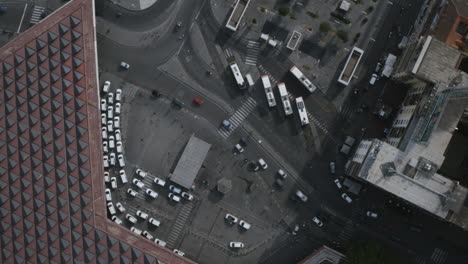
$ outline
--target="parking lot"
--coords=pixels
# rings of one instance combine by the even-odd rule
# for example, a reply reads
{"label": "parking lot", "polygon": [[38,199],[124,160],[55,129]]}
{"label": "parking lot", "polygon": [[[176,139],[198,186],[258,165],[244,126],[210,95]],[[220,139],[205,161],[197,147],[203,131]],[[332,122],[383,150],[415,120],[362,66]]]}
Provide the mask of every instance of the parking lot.
{"label": "parking lot", "polygon": [[[271,243],[278,236],[288,230],[289,225],[295,224],[295,208],[301,206],[299,201],[293,202],[288,198],[297,190],[292,180],[287,177],[282,188],[275,183],[278,178],[278,167],[260,154],[262,152],[254,142],[247,141],[242,153],[234,148],[241,137],[245,137],[240,130],[234,131],[229,140],[224,140],[214,125],[190,110],[198,106],[188,105],[181,109],[172,103],[172,98],[167,96],[155,97],[149,92],[123,82],[114,76],[106,76],[100,80],[111,80],[111,92],[118,88],[123,90],[121,122],[121,131],[126,166],[124,167],[129,182],[123,185],[118,174],[119,168],[110,168],[110,177],[117,177],[117,188],[112,191],[112,201],[114,205],[119,202],[127,209],[123,214],[117,210],[116,215],[128,229],[133,226],[167,243],[166,247],[180,250],[193,259],[197,258],[218,260],[225,257],[243,257],[247,261],[257,259],[263,250],[257,250]],[[192,134],[210,144],[211,147],[191,190],[184,190],[194,195],[194,201],[183,199],[178,203],[168,199],[170,181],[168,177],[173,170],[187,142]],[[159,227],[153,226],[146,220],[136,217],[138,221],[134,224],[124,218],[127,213],[135,216],[138,209],[161,222]],[[224,195],[218,189],[218,181],[222,179],[230,181],[231,186]],[[267,169],[253,170],[259,158],[265,158]],[[238,223],[231,225],[224,219],[228,213],[238,218]],[[229,242],[242,242],[246,247],[234,250],[229,248]],[[148,187],[159,194],[155,200],[144,192]],[[243,229],[238,224],[242,219],[253,226],[248,230]],[[153,183],[155,176],[167,182],[164,187]],[[140,177],[134,172],[139,168],[149,173],[146,177]],[[145,187],[140,188],[131,182],[135,179],[141,180]],[[135,198],[126,192],[130,188],[138,192]]]}

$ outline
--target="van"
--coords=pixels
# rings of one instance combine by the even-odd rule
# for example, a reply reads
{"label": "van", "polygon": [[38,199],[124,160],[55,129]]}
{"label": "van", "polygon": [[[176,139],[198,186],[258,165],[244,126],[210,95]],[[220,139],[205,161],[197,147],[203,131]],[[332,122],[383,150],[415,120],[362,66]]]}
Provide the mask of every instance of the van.
{"label": "van", "polygon": [[375,74],[372,74],[372,76],[369,82],[370,85],[374,85],[375,83],[378,79],[378,78],[377,74],[373,73]]}
{"label": "van", "polygon": [[253,87],[254,86],[254,82],[252,77],[250,73],[249,74],[245,74],[247,75],[245,76],[248,83],[250,87]]}
{"label": "van", "polygon": [[223,120],[222,122],[222,126],[229,130],[230,129],[232,128],[232,124],[228,121],[227,120]]}

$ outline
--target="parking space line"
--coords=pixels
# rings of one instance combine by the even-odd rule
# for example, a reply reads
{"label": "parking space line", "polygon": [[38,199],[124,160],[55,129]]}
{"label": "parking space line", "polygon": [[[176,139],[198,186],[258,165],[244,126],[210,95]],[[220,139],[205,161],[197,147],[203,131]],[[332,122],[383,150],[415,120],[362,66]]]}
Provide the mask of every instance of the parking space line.
{"label": "parking space line", "polygon": [[18,27],[17,32],[18,33],[20,32],[21,28],[25,15],[28,5],[27,3],[26,3],[24,8],[22,16]]}

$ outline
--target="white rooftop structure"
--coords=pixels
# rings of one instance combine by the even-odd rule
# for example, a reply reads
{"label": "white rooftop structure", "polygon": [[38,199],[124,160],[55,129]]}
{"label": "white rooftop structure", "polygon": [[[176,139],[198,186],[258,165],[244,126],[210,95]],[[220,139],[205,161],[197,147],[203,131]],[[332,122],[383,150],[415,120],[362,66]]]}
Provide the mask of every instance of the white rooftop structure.
{"label": "white rooftop structure", "polygon": [[340,5],[339,8],[344,11],[349,11],[350,7],[351,7],[351,3],[345,0],[343,0]]}

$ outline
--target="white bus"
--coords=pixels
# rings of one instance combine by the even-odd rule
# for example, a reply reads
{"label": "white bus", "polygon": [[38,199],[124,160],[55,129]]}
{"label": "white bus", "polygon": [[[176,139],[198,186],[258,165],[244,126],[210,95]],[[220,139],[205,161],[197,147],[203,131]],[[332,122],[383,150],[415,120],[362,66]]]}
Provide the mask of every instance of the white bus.
{"label": "white bus", "polygon": [[282,82],[280,83],[278,83],[278,88],[279,92],[282,102],[285,113],[286,117],[287,116],[293,113],[293,111],[291,107],[291,105],[286,87],[284,83]]}
{"label": "white bus", "polygon": [[265,92],[269,107],[273,107],[276,106],[276,102],[271,85],[268,75],[267,76],[266,74],[261,76],[262,81],[265,91]]}
{"label": "white bus", "polygon": [[230,65],[231,70],[238,85],[240,89],[244,89],[247,88],[245,81],[241,72],[236,62],[231,62]]}
{"label": "white bus", "polygon": [[302,97],[297,97],[296,100],[296,104],[301,122],[302,127],[303,126],[309,124],[309,120],[307,114],[307,110],[306,110],[304,102]]}
{"label": "white bus", "polygon": [[294,66],[290,68],[290,72],[306,87],[310,92],[310,93],[314,92],[317,88],[296,66]]}

